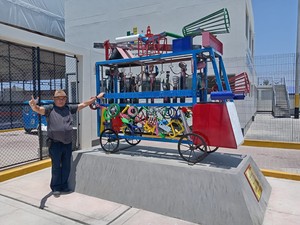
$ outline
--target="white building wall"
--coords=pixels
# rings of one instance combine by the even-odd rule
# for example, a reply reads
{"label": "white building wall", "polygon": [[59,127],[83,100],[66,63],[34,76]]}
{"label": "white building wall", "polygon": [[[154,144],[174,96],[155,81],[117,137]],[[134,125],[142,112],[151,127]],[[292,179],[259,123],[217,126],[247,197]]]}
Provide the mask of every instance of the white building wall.
{"label": "white building wall", "polygon": [[[248,30],[251,30],[252,37],[254,37],[254,23],[251,0],[216,0],[212,1],[202,0],[188,0],[184,1],[180,0],[137,0],[107,1],[103,2],[96,0],[83,1],[79,0],[65,0],[65,26],[66,33],[65,38],[66,42],[81,46],[87,48],[92,48],[94,43],[108,41],[115,42],[115,37],[126,36],[127,31],[132,31],[133,27],[137,27],[139,33],[143,32],[146,33],[147,25],[151,26],[152,33],[157,34],[165,31],[182,35],[182,28],[186,25],[220,9],[227,8],[230,16],[231,28],[229,34],[221,34],[217,37],[222,41],[224,46],[224,53],[223,58],[245,57],[235,64],[238,65],[226,68],[228,74],[238,74],[244,71],[248,73],[252,85],[256,80],[254,71],[250,71],[247,65],[247,60],[246,55],[251,56],[251,52],[249,49],[249,41],[246,37],[246,11],[247,11],[249,22]],[[239,115],[241,126],[245,127],[256,112],[256,102],[254,98],[255,93],[250,93],[244,101],[236,102],[237,108]],[[201,37],[194,37],[194,44],[201,44]],[[104,54],[101,58],[91,57],[97,59],[94,61],[104,61]],[[97,51],[103,53],[103,50],[98,49]]]}
{"label": "white building wall", "polygon": [[[86,100],[95,94],[95,62],[104,60],[104,56],[103,51],[96,49],[92,49],[95,42],[102,42],[109,39],[113,42],[116,37],[123,36],[134,27],[138,27],[138,32],[145,31],[148,25],[150,25],[154,34],[166,31],[174,33],[181,34],[182,27],[211,13],[223,8],[227,8],[229,12],[231,23],[231,32],[228,34],[217,35],[224,45],[224,59],[235,57],[245,57],[248,50],[248,41],[245,34],[246,8],[249,14],[251,28],[254,30],[251,0],[216,0],[212,1],[202,0],[167,0],[163,1],[155,0],[139,0],[105,1],[91,0],[87,1],[71,0],[65,0],[65,36],[66,42],[56,40],[36,34],[4,25],[0,23],[0,39],[30,46],[34,46],[53,51],[77,56],[79,60],[79,101]],[[96,139],[96,113],[86,109],[80,113],[81,132],[79,137],[82,148],[86,148],[91,146],[91,140]],[[252,94],[247,97],[245,101],[236,102],[242,127],[247,124],[251,117],[256,111],[255,101]],[[239,66],[242,71],[236,71],[233,66],[232,69],[226,67],[227,73],[237,73],[245,71],[250,74],[251,82],[255,78],[247,70],[247,66],[244,64]],[[197,36],[194,40],[194,44],[201,44],[201,38]]]}
{"label": "white building wall", "polygon": [[[66,42],[79,45],[83,47],[89,48],[93,47],[93,42],[102,42],[108,39],[113,42],[116,37],[125,36],[127,31],[132,31],[132,27],[137,27],[139,32],[146,31],[147,26],[150,25],[154,34],[160,33],[166,31],[182,35],[182,28],[186,25],[222,8],[227,8],[229,12],[231,24],[231,30],[229,34],[222,34],[217,36],[224,44],[224,57],[238,57],[246,55],[247,47],[247,41],[245,35],[245,20],[246,5],[248,5],[251,22],[253,25],[253,20],[251,0],[221,0],[217,1],[195,0],[167,0],[163,1],[157,0],[133,0],[111,1],[107,1],[103,5],[97,0],[84,1],[76,0],[65,0],[65,10]],[[197,37],[193,39],[195,44],[201,44],[201,37]]]}

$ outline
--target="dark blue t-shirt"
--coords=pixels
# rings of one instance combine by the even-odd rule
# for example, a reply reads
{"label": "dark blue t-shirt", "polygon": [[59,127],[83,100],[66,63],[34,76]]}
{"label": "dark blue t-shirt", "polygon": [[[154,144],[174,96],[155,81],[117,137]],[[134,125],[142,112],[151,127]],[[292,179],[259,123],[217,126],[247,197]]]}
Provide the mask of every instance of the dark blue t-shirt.
{"label": "dark blue t-shirt", "polygon": [[72,142],[72,138],[73,120],[72,114],[76,113],[78,109],[78,105],[66,105],[63,107],[58,107],[54,105],[48,105],[43,107],[45,107],[45,115],[47,119],[47,133],[48,137],[55,141],[58,141],[64,143],[64,144],[68,144]]}

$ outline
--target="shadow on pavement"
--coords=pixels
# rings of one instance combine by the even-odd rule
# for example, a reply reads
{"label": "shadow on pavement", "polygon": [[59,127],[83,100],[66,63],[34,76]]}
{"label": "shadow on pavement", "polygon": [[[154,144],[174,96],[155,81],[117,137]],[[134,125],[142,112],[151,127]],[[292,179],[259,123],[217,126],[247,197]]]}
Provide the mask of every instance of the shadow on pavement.
{"label": "shadow on pavement", "polygon": [[146,146],[140,145],[134,146],[130,146],[120,143],[120,150],[115,153],[107,153],[100,148],[94,149],[103,153],[110,154],[128,155],[133,156],[152,157],[157,158],[161,158],[180,161],[182,163],[187,163],[190,165],[203,165],[211,167],[223,168],[224,169],[237,168],[242,161],[247,155],[238,154],[222,153],[215,152],[211,153],[204,153],[200,155],[197,163],[189,163],[183,160],[179,154],[177,149],[173,149],[160,147]]}
{"label": "shadow on pavement", "polygon": [[50,196],[51,197],[53,195],[51,190],[49,193],[42,198],[40,204],[39,208],[42,209],[46,208],[45,207],[46,202]]}

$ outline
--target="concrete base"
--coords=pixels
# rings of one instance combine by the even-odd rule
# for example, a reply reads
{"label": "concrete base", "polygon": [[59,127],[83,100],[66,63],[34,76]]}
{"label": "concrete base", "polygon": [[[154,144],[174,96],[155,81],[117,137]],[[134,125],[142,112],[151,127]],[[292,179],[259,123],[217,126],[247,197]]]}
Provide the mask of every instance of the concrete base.
{"label": "concrete base", "polygon": [[[251,157],[246,155],[219,153],[213,153],[206,157],[202,162],[195,165],[189,165],[179,157],[176,151],[172,153],[158,153],[155,147],[135,146],[130,150],[122,151],[118,154],[109,154],[96,150],[73,152],[73,166],[70,178],[70,187],[77,192],[88,195],[169,216],[204,225],[222,225],[226,224],[237,225],[257,225],[262,223],[271,191],[271,187]],[[248,180],[245,173],[250,164],[253,173],[248,173]],[[262,192],[252,190],[261,187]],[[261,194],[258,198],[255,193]]]}

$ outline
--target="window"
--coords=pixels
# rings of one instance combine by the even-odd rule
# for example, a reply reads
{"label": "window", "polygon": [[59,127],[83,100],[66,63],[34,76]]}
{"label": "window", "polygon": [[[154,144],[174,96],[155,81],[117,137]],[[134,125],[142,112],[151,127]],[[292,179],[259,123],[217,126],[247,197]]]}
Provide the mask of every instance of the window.
{"label": "window", "polygon": [[246,8],[246,15],[245,13],[246,17],[246,19],[245,30],[246,28],[245,33],[247,40],[249,40],[249,16]]}

